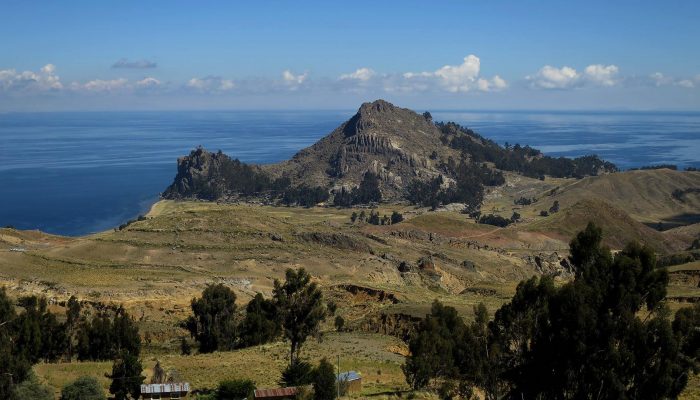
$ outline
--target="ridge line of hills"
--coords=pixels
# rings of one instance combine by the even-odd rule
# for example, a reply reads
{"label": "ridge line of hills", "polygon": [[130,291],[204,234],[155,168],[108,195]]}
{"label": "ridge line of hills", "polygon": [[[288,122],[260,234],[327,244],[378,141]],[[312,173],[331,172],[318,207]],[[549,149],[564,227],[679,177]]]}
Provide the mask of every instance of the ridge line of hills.
{"label": "ridge line of hills", "polygon": [[248,165],[219,152],[212,153],[200,147],[178,160],[178,171],[173,183],[161,195],[167,199],[195,198],[208,200],[254,198],[291,205],[309,206],[328,201],[341,206],[380,201],[404,202],[435,207],[440,204],[463,203],[474,210],[483,202],[484,186],[499,186],[504,183],[503,172],[509,171],[535,178],[556,177],[583,177],[618,171],[615,165],[592,155],[574,159],[546,156],[532,147],[519,145],[503,147],[471,130],[452,122],[434,122],[429,112],[420,114],[382,100],[362,104],[354,116],[311,146],[301,150],[289,160],[269,165]]}

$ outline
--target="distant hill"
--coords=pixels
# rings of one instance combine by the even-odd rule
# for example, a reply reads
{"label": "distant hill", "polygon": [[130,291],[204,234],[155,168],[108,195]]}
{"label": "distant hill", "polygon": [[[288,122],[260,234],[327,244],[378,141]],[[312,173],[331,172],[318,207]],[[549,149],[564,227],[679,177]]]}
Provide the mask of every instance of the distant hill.
{"label": "distant hill", "polygon": [[221,153],[211,153],[200,147],[178,161],[178,172],[172,185],[164,191],[163,197],[168,199],[197,198],[210,200],[246,197],[253,197],[293,204],[312,205],[326,200],[341,205],[364,203],[368,200],[403,201],[433,206],[455,202],[477,206],[482,200],[484,186],[496,186],[505,183],[501,171],[514,171],[532,177],[580,177],[616,171],[615,166],[594,156],[588,156],[575,159],[549,157],[528,146],[503,147],[456,123],[434,123],[429,113],[419,114],[411,110],[395,106],[382,99],[362,105],[354,116],[313,145],[300,151],[289,160],[277,164],[256,166],[244,164]]}
{"label": "distant hill", "polygon": [[667,169],[656,169],[652,170],[638,170],[581,179],[561,186],[548,196],[541,196],[535,207],[546,209],[556,200],[563,207],[567,207],[584,200],[602,200],[617,208],[623,210],[634,219],[655,228],[660,224],[663,229],[700,222],[700,191],[700,172],[678,171]]}
{"label": "distant hill", "polygon": [[541,232],[556,233],[563,239],[572,237],[578,232],[584,229],[589,222],[593,222],[603,229],[605,243],[613,249],[622,249],[630,240],[646,244],[660,252],[671,252],[684,249],[684,243],[651,228],[632,218],[622,209],[600,199],[584,198],[569,206],[566,206],[559,211],[529,224],[527,230]]}

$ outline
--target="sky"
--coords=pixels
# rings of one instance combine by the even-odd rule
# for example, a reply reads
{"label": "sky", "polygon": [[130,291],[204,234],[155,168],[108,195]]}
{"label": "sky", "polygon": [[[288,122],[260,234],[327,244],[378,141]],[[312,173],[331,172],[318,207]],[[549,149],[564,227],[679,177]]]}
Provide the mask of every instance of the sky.
{"label": "sky", "polygon": [[382,98],[403,106],[426,109],[512,110],[700,110],[700,1],[468,1],[197,1],[78,1],[2,0],[0,31],[0,112],[33,111],[256,109],[355,109],[361,102]]}

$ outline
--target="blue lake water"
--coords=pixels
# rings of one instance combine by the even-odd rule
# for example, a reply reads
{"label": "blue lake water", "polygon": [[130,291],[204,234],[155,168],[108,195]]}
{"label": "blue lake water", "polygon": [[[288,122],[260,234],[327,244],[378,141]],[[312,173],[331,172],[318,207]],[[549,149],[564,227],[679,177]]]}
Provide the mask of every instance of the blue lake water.
{"label": "blue lake water", "polygon": [[[47,113],[18,113],[0,114],[0,227],[9,225],[22,229],[37,229],[62,235],[78,235],[110,229],[146,211],[176,174],[176,159],[200,144],[210,150],[221,150],[246,162],[271,163],[286,159],[302,148],[312,144],[353,115],[354,110],[343,111],[173,112]],[[452,120],[469,127],[499,143],[528,144],[550,155],[573,157],[588,154],[597,154],[624,169],[644,165],[664,163],[700,167],[700,113],[588,113],[540,112],[466,112],[445,111],[432,113],[435,120]]]}

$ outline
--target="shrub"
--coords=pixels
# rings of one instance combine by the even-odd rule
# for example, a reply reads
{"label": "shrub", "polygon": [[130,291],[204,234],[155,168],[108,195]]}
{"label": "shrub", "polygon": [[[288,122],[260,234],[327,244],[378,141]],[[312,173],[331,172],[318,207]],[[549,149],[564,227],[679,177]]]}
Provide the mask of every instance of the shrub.
{"label": "shrub", "polygon": [[288,387],[289,386],[298,386],[310,384],[313,380],[313,367],[307,362],[302,360],[296,359],[282,372],[282,375],[280,385]]}
{"label": "shrub", "polygon": [[219,383],[216,394],[216,400],[240,400],[248,398],[253,398],[253,393],[255,389],[255,384],[250,380],[227,380]]}
{"label": "shrub", "polygon": [[62,388],[60,400],[102,400],[106,399],[102,388],[96,378],[87,376],[83,376],[73,382],[68,384]]}
{"label": "shrub", "polygon": [[314,400],[332,400],[336,399],[337,392],[336,381],[336,377],[333,365],[325,358],[323,358],[316,369],[314,375],[313,383],[314,393]]}

